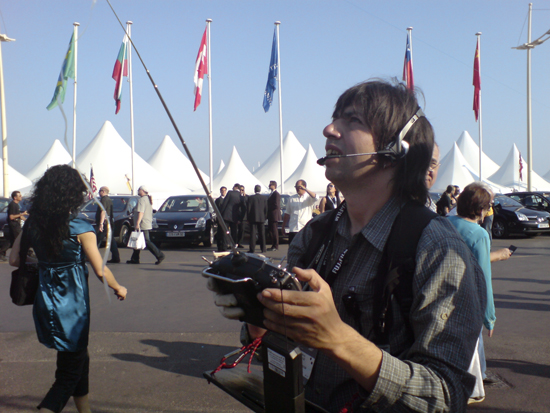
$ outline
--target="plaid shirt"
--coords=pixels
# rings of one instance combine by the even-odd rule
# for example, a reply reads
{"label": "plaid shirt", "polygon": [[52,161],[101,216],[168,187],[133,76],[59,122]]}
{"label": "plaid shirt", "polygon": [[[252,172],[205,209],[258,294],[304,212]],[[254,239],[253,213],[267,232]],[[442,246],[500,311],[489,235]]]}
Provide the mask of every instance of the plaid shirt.
{"label": "plaid shirt", "polygon": [[[356,395],[360,395],[353,407],[354,412],[375,411],[407,412],[411,411],[426,412],[461,412],[466,410],[467,402],[475,382],[474,377],[467,373],[482,323],[485,292],[482,271],[460,236],[446,218],[436,217],[426,227],[418,244],[413,285],[413,300],[409,316],[410,329],[405,328],[405,322],[396,302],[392,302],[393,326],[389,334],[390,349],[384,351],[379,377],[373,391],[369,393],[358,385],[343,369],[322,353],[318,352],[311,378],[306,385],[306,399],[332,412],[337,412]],[[373,328],[373,296],[378,293],[373,282],[378,272],[379,265],[393,222],[400,210],[398,201],[392,198],[357,235],[351,237],[349,233],[350,222],[346,212],[339,222],[327,271],[331,270],[345,248],[353,244],[332,287],[335,303],[342,320],[368,338]],[[303,268],[308,264],[300,261],[313,235],[309,224],[295,238],[289,249],[288,269],[296,265]],[[341,299],[353,290],[360,310],[360,316],[348,314]]]}

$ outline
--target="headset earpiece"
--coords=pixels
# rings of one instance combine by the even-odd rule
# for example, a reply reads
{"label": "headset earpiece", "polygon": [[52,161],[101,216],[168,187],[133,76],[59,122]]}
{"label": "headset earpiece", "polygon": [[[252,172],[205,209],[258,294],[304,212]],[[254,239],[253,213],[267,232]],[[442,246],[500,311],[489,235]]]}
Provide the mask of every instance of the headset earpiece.
{"label": "headset earpiece", "polygon": [[396,137],[396,138],[389,143],[384,150],[378,151],[377,154],[387,158],[393,162],[394,162],[405,157],[408,152],[409,148],[409,143],[403,140],[410,129],[419,118],[425,116],[421,108],[418,108],[417,112],[412,116]]}

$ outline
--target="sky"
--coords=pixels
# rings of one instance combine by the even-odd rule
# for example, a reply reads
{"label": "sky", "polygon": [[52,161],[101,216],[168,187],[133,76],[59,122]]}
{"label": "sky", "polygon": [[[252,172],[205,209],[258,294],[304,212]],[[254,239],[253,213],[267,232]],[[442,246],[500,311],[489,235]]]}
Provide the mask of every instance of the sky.
{"label": "sky", "polygon": [[[412,36],[415,87],[421,89],[420,104],[432,124],[443,156],[466,129],[477,143],[479,134],[473,111],[473,64],[477,32],[481,32],[481,54],[483,147],[486,154],[501,165],[514,144],[527,159],[527,52],[511,49],[527,41],[528,2],[515,0],[491,1],[441,1],[279,0],[275,1],[229,0],[110,0],[122,23],[132,20],[132,40],[163,97],[199,168],[208,173],[209,163],[208,83],[205,78],[202,103],[194,113],[193,79],[195,60],[207,19],[211,18],[211,63],[214,173],[222,160],[226,163],[234,145],[251,172],[267,159],[279,144],[278,91],[270,111],[265,114],[262,105],[269,65],[275,20],[280,22],[280,51],[283,134],[291,130],[306,149],[310,143],[319,158],[324,154],[323,128],[329,123],[337,97],[350,86],[373,77],[386,78],[402,76],[407,27],[413,27]],[[130,112],[128,83],[124,82],[121,109],[115,116],[113,68],[124,34],[106,0],[0,0],[0,32],[17,41],[2,44],[9,164],[25,175],[44,155],[56,139],[64,141],[65,123],[59,108],[47,111],[75,23],[80,22],[78,44],[77,133],[76,154],[83,150],[107,120],[111,122],[124,140],[130,144]],[[143,66],[133,51],[133,97],[136,152],[147,161],[167,134],[184,151]],[[550,41],[532,50],[532,95],[533,169],[542,176],[549,171],[550,133]],[[550,0],[533,3],[532,40],[550,30]],[[68,141],[72,145],[73,83],[70,79],[63,107],[68,117]]]}

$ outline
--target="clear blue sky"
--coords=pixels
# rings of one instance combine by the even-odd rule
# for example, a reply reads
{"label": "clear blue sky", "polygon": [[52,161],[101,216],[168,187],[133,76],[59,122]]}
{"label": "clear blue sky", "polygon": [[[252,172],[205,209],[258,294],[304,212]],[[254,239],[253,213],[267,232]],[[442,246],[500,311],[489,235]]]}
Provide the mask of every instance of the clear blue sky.
{"label": "clear blue sky", "polygon": [[[202,105],[193,113],[193,75],[195,60],[207,17],[211,19],[213,132],[214,136],[214,172],[235,145],[245,163],[251,170],[266,159],[278,145],[278,97],[266,115],[262,107],[275,20],[280,20],[283,118],[284,134],[291,129],[306,148],[309,143],[320,157],[324,152],[323,127],[329,122],[336,98],[349,86],[372,77],[402,76],[407,26],[413,26],[414,81],[425,95],[424,111],[435,127],[436,135],[444,156],[464,129],[477,141],[478,129],[472,109],[473,90],[472,79],[476,32],[481,31],[481,55],[484,151],[500,165],[515,142],[526,159],[526,52],[510,48],[527,41],[528,1],[366,1],[352,0],[286,1],[212,0],[178,1],[111,0],[122,21],[133,20],[132,38],[155,80],[201,170],[208,171],[208,108],[206,80]],[[77,154],[89,143],[107,119],[129,144],[130,134],[128,83],[124,84],[121,112],[114,114],[112,69],[124,34],[106,1],[42,0],[0,0],[0,31],[17,41],[2,44],[10,164],[23,174],[30,170],[57,138],[63,141],[64,123],[59,109],[47,110],[75,22],[79,22],[78,65]],[[133,73],[136,152],[147,160],[167,134],[182,147],[143,69],[133,53]],[[538,46],[532,53],[534,171],[542,175],[549,171],[550,136],[550,42]],[[550,1],[537,1],[533,7],[533,40],[550,28]],[[69,132],[72,128],[73,85],[71,79],[64,107],[69,116]]]}

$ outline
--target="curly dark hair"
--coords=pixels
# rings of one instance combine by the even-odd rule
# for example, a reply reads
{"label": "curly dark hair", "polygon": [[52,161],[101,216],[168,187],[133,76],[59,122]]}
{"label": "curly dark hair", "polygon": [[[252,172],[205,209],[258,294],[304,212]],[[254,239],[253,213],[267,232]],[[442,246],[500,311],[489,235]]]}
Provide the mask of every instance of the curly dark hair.
{"label": "curly dark hair", "polygon": [[33,235],[44,247],[49,258],[55,258],[61,254],[63,247],[63,241],[69,238],[69,223],[71,216],[84,202],[87,188],[79,175],[78,171],[67,165],[59,165],[49,168],[35,185],[31,198],[31,206],[29,210],[29,218],[27,222],[30,226]]}

